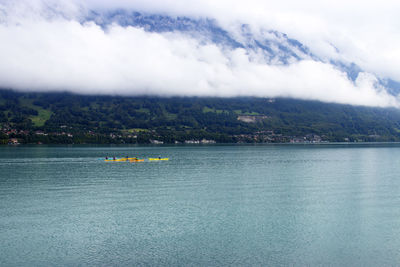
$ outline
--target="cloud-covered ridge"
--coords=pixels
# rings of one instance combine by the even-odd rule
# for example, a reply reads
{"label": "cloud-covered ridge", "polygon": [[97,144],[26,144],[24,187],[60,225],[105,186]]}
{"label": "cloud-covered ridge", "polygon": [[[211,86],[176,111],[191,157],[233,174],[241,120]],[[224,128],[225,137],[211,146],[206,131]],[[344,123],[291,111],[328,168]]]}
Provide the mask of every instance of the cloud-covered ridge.
{"label": "cloud-covered ridge", "polygon": [[[359,105],[382,106],[398,106],[398,101],[393,95],[388,94],[375,75],[369,72],[359,72],[353,81],[346,72],[319,54],[315,55],[300,43],[281,34],[259,25],[245,24],[232,20],[228,23],[215,17],[210,20],[189,13],[194,19],[181,20],[183,24],[194,23],[194,27],[182,30],[175,26],[168,30],[149,29],[146,23],[140,26],[137,22],[123,23],[115,17],[115,10],[105,4],[100,11],[89,1],[84,5],[79,5],[73,2],[36,1],[0,1],[0,87],[22,90],[47,91],[67,91],[89,94],[147,95],[176,96],[216,96],[227,97],[238,96],[289,97]],[[128,12],[121,12],[120,16],[133,16]],[[167,15],[163,15],[169,24],[172,20]],[[198,25],[205,23],[204,30]]]}

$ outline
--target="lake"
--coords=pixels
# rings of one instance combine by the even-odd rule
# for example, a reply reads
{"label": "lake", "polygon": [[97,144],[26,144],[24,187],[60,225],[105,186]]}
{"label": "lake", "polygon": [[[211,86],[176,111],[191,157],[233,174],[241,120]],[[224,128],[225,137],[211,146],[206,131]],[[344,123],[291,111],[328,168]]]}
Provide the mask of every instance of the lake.
{"label": "lake", "polygon": [[[341,266],[393,266],[400,263],[400,144],[326,144],[322,145],[250,145],[170,146],[0,146],[0,266],[111,266],[313,266],[318,265]],[[138,162],[103,162],[104,156],[113,157],[136,156],[140,158],[169,157],[170,161]]]}

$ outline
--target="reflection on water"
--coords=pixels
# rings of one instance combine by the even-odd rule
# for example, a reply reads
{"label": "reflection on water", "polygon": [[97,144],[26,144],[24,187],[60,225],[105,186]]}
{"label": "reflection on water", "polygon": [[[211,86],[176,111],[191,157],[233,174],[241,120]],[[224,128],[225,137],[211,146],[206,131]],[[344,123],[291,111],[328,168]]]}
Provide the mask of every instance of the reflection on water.
{"label": "reflection on water", "polygon": [[[238,265],[296,265],[371,266],[396,265],[400,260],[400,179],[400,146],[396,144],[343,145],[177,146],[111,146],[107,147],[83,146],[38,146],[0,147],[0,266],[65,265]],[[142,158],[155,157],[169,157],[171,161],[155,162],[105,162],[101,159],[107,156],[124,157],[128,155]]]}

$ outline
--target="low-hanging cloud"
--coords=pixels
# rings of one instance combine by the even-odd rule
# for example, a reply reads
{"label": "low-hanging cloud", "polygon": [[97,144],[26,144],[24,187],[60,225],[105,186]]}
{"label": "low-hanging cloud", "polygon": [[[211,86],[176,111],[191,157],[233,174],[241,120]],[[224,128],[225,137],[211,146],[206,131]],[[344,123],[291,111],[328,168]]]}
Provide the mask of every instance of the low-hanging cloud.
{"label": "low-hanging cloud", "polygon": [[[70,1],[62,14],[49,12],[43,1],[35,0],[28,7],[22,0],[15,4],[0,3],[0,48],[0,83],[2,87],[20,90],[49,91],[68,91],[87,94],[149,95],[172,96],[219,96],[223,97],[242,96],[277,97],[289,97],[359,105],[382,106],[398,106],[397,99],[378,86],[377,77],[367,72],[361,72],[355,82],[348,79],[347,75],[328,63],[307,59],[287,65],[277,64],[267,64],[261,55],[256,52],[250,53],[242,48],[232,48],[198,40],[190,36],[176,32],[157,33],[134,27],[125,27],[115,24],[109,26],[105,29],[92,22],[80,23],[78,18],[83,7]],[[108,4],[99,2],[96,7],[108,8]],[[95,5],[89,1],[88,6]]]}

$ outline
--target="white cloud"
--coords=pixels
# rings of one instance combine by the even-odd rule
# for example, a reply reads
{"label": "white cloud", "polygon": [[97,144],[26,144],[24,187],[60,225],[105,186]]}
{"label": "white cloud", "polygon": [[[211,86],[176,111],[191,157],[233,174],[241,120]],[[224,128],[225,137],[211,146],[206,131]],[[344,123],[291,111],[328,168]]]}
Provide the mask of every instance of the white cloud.
{"label": "white cloud", "polygon": [[[248,55],[243,49],[230,49],[211,44],[205,44],[187,36],[176,33],[150,33],[138,28],[112,25],[105,31],[94,23],[80,24],[75,18],[82,14],[82,7],[72,2],[46,1],[47,7],[42,5],[43,1],[37,0],[33,2],[19,1],[0,1],[0,82],[1,86],[24,90],[66,90],[79,93],[136,95],[140,94],[202,96],[236,96],[291,97],[341,103],[377,106],[398,106],[398,101],[383,90],[377,90],[374,74],[361,73],[355,83],[349,81],[346,75],[328,64],[307,59],[287,66],[265,64],[261,54]],[[397,71],[383,64],[381,69],[374,63],[380,55],[370,51],[372,44],[343,32],[342,36],[331,36],[330,31],[340,33],[343,22],[331,26],[330,19],[319,13],[320,3],[308,1],[317,5],[313,9],[303,7],[295,2],[284,1],[280,4],[250,0],[245,7],[240,1],[191,1],[191,5],[184,1],[118,1],[113,3],[89,0],[85,3],[90,7],[102,8],[127,7],[145,11],[164,12],[171,14],[215,17],[227,30],[238,21],[245,21],[256,29],[273,28],[286,32],[306,43],[323,57],[340,57],[360,63],[367,71],[388,75],[395,75]],[[339,56],[330,44],[336,41],[343,52]],[[64,11],[63,16],[55,15],[50,8]],[[362,51],[354,52],[360,46],[365,46]],[[394,56],[386,50],[386,57]],[[343,20],[350,20],[345,13]],[[386,44],[390,50],[392,45]]]}
{"label": "white cloud", "polygon": [[[395,0],[370,1],[358,0],[331,0],[327,1],[311,0],[298,1],[292,0],[275,1],[271,0],[221,0],[217,1],[209,0],[137,0],[133,1],[125,0],[104,1],[98,0],[86,0],[86,4],[90,7],[107,9],[117,7],[132,8],[137,10],[161,12],[177,15],[207,16],[215,18],[226,27],[238,21],[258,27],[277,30],[288,34],[304,43],[311,48],[313,52],[322,58],[334,58],[356,63],[368,71],[400,81],[400,22],[397,17],[400,9],[400,2]],[[337,53],[335,47],[339,49],[340,54]]]}

